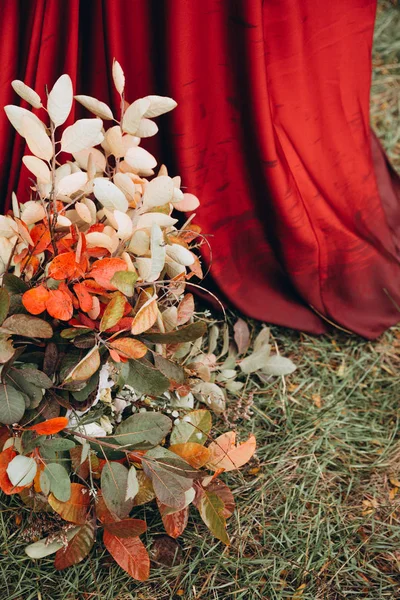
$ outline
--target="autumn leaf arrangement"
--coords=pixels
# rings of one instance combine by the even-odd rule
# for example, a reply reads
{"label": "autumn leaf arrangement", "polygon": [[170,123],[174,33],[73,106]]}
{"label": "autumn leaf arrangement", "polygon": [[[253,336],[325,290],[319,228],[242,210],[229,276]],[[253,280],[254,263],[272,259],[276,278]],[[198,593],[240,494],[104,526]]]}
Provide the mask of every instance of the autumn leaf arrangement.
{"label": "autumn leaf arrangement", "polygon": [[[53,514],[63,523],[58,534],[29,543],[25,552],[35,560],[55,553],[55,569],[63,569],[84,560],[97,540],[101,540],[116,562],[135,579],[142,581],[149,577],[150,559],[140,536],[147,530],[145,521],[135,517],[135,507],[153,501],[158,506],[166,532],[176,539],[188,525],[189,505],[193,505],[215,537],[228,544],[226,521],[235,507],[232,493],[218,475],[241,467],[254,455],[256,445],[254,435],[238,445],[234,430],[212,439],[212,410],[217,413],[224,410],[224,390],[210,379],[210,369],[188,358],[208,328],[205,319],[195,314],[194,299],[186,288],[202,277],[201,263],[195,252],[203,240],[200,230],[192,221],[199,202],[194,195],[182,192],[180,176],[171,177],[162,165],[155,175],[156,159],[141,146],[142,139],[158,133],[154,118],[175,108],[176,103],[169,97],[148,96],[129,103],[124,99],[125,79],[121,66],[114,60],[112,78],[121,99],[119,121],[106,104],[86,95],[74,97],[92,115],[66,126],[74,98],[70,76],[62,74],[44,100],[21,80],[12,82],[13,90],[36,111],[13,105],[4,107],[8,118],[31,151],[22,160],[31,177],[31,199],[21,204],[13,193],[12,210],[0,218],[0,424],[0,488],[5,495],[17,494],[32,511],[32,523],[40,510]],[[197,400],[210,405],[206,408],[197,408]]]}

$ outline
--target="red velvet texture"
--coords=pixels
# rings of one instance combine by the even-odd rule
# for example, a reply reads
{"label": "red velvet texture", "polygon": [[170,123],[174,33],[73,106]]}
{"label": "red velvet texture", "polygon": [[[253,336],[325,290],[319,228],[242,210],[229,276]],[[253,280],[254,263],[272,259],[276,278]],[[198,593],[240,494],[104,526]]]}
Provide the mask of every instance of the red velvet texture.
{"label": "red velvet texture", "polygon": [[[400,303],[400,198],[398,177],[391,172],[377,141],[370,135],[369,106],[372,40],[376,3],[372,0],[187,0],[0,0],[3,28],[0,43],[1,70],[0,105],[19,103],[9,83],[17,77],[41,93],[65,72],[71,75],[76,93],[96,96],[117,109],[119,101],[110,81],[112,60],[115,56],[126,72],[128,102],[150,93],[172,96],[179,104],[173,113],[158,120],[161,134],[142,144],[166,163],[172,175],[181,174],[184,186],[202,201],[196,220],[210,236],[213,251],[212,276],[220,295],[250,317],[314,333],[325,332],[328,321],[372,339],[400,319],[397,307]],[[21,202],[29,197],[28,173],[19,160],[27,149],[2,112],[0,119],[0,150],[3,162],[0,172],[0,189],[5,208],[10,206],[11,191],[15,189]],[[90,116],[79,108],[75,116]]]}

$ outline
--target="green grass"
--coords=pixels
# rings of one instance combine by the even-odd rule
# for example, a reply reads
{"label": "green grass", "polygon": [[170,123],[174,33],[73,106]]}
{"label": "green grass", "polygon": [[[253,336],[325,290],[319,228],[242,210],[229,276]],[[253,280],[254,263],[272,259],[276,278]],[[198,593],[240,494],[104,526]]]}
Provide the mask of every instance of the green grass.
{"label": "green grass", "polygon": [[[225,477],[234,491],[238,509],[228,523],[232,544],[228,549],[212,537],[193,512],[188,529],[179,541],[182,549],[181,563],[171,569],[153,564],[150,580],[144,584],[134,583],[100,547],[91,553],[90,560],[60,573],[54,571],[51,557],[34,563],[24,555],[22,533],[33,515],[16,500],[0,498],[0,577],[3,586],[2,597],[8,600],[166,600],[175,598],[211,600],[326,600],[372,600],[400,598],[400,492],[396,496],[396,482],[400,477],[399,395],[400,377],[400,330],[395,328],[373,343],[339,333],[317,338],[273,327],[274,338],[281,352],[296,362],[298,370],[284,381],[276,378],[263,385],[256,376],[249,381],[244,394],[254,393],[254,415],[250,421],[239,421],[237,425],[242,439],[252,430],[258,439],[257,458],[241,473]],[[393,159],[400,165],[399,130],[400,45],[398,36],[400,13],[390,2],[378,15],[372,107],[374,125]],[[148,535],[143,538],[149,550],[162,530],[161,521],[156,512],[147,506],[142,509],[149,523]]]}

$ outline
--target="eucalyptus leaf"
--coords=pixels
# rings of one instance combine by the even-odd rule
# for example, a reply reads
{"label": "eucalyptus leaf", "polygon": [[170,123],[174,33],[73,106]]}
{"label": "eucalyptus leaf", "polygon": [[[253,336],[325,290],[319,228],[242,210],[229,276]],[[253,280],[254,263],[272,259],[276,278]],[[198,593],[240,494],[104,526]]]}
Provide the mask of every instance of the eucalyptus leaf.
{"label": "eucalyptus leaf", "polygon": [[10,385],[2,383],[0,386],[0,423],[10,425],[19,422],[22,418],[26,409],[24,396],[16,389]]}
{"label": "eucalyptus leaf", "polygon": [[143,413],[137,413],[129,417],[120,424],[115,431],[114,438],[120,445],[127,446],[133,446],[136,448],[146,448],[153,447],[160,443],[166,436],[171,431],[172,423],[171,419],[159,412],[147,412]]}
{"label": "eucalyptus leaf", "polygon": [[21,455],[17,455],[9,463],[6,470],[8,476],[13,486],[25,486],[32,482],[37,472],[37,463],[33,458]]}
{"label": "eucalyptus leaf", "polygon": [[129,363],[129,374],[126,383],[132,387],[136,392],[138,394],[147,394],[153,396],[158,396],[165,392],[169,388],[170,384],[169,379],[147,361],[143,360],[131,360]]}
{"label": "eucalyptus leaf", "polygon": [[7,318],[3,323],[1,329],[2,329],[12,334],[15,334],[26,337],[49,339],[53,336],[53,330],[50,324],[47,322],[31,315],[19,314],[14,314]]}
{"label": "eucalyptus leaf", "polygon": [[2,283],[5,289],[11,294],[21,294],[29,289],[29,285],[18,276],[11,274],[7,273],[3,275]]}
{"label": "eucalyptus leaf", "polygon": [[275,376],[284,376],[288,375],[292,373],[297,369],[293,362],[289,359],[276,354],[269,357],[267,362],[262,370],[264,374]]}
{"label": "eucalyptus leaf", "polygon": [[1,287],[3,288],[0,288],[0,325],[1,325],[7,316],[9,311],[10,305],[10,297],[9,293],[5,287]]}
{"label": "eucalyptus leaf", "polygon": [[183,343],[193,341],[203,336],[207,330],[207,326],[205,322],[201,321],[196,322],[167,333],[149,333],[145,332],[141,335],[146,339],[154,343],[167,344],[172,344]]}
{"label": "eucalyptus leaf", "polygon": [[108,462],[103,468],[101,475],[101,488],[104,501],[108,509],[117,516],[122,519],[128,516],[133,506],[132,498],[126,499],[128,482],[128,469],[119,463],[113,462]]}
{"label": "eucalyptus leaf", "polygon": [[154,354],[154,360],[156,368],[164,374],[168,379],[180,384],[184,383],[186,378],[184,369],[181,366],[174,362],[165,358],[158,354]]}
{"label": "eucalyptus leaf", "polygon": [[61,465],[53,462],[46,465],[46,466],[43,472],[48,478],[50,482],[50,491],[52,492],[56,499],[62,502],[65,502],[69,500],[71,495],[71,485],[69,476],[67,470]]}
{"label": "eucalyptus leaf", "polygon": [[111,282],[114,286],[116,288],[126,296],[131,298],[134,294],[135,289],[134,286],[138,278],[138,276],[135,272],[131,271],[117,271],[112,278]]}

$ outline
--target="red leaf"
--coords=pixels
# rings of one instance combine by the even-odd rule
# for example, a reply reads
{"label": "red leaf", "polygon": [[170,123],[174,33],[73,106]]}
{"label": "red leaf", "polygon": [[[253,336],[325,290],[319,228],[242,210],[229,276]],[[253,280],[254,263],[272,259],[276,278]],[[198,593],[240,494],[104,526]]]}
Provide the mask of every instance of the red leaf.
{"label": "red leaf", "polygon": [[178,307],[177,318],[177,325],[179,326],[187,323],[191,318],[193,316],[195,307],[194,302],[194,298],[192,294],[186,294],[183,299],[180,303]]}
{"label": "red leaf", "polygon": [[43,312],[46,308],[46,303],[49,296],[49,292],[43,285],[39,285],[38,287],[30,289],[23,294],[22,298],[22,302],[27,311],[33,315],[37,315]]}
{"label": "red leaf", "polygon": [[69,542],[67,546],[58,550],[55,556],[54,566],[58,570],[62,570],[68,567],[79,563],[88,555],[94,543],[95,535],[95,524],[93,520],[90,520],[82,526],[73,538]]}
{"label": "red leaf", "polygon": [[73,312],[73,306],[72,301],[70,297],[65,291],[59,290],[50,290],[48,299],[46,302],[46,309],[50,316],[57,319],[66,321],[72,318]]}
{"label": "red leaf", "polygon": [[189,507],[185,507],[185,508],[172,514],[162,515],[162,509],[167,506],[158,502],[158,504],[162,518],[165,530],[170,537],[175,538],[179,537],[183,532],[187,526],[189,513]]}
{"label": "red leaf", "polygon": [[27,429],[32,430],[41,435],[50,435],[55,434],[63,430],[67,426],[69,421],[66,417],[55,417],[57,418],[50,419],[41,423],[39,423],[27,428]]}
{"label": "red leaf", "polygon": [[125,538],[136,537],[142,534],[147,530],[147,526],[145,521],[140,519],[132,519],[128,518],[120,521],[112,522],[105,523],[104,528],[111,534],[121,538]]}
{"label": "red leaf", "polygon": [[135,579],[141,581],[145,581],[149,578],[150,562],[149,557],[145,547],[138,537],[128,538],[120,538],[112,534],[105,530],[103,540],[105,546],[119,566]]}
{"label": "red leaf", "polygon": [[94,279],[97,283],[107,290],[114,290],[118,289],[110,282],[115,273],[119,271],[126,271],[128,268],[126,262],[120,258],[105,258],[97,261],[93,264],[90,274],[90,277]]}
{"label": "red leaf", "polygon": [[84,283],[76,283],[73,287],[75,293],[79,301],[80,308],[85,312],[90,311],[93,307],[93,299]]}
{"label": "red leaf", "polygon": [[236,343],[238,350],[239,354],[244,354],[248,348],[250,343],[250,333],[249,328],[247,324],[243,319],[239,318],[236,322],[234,326],[234,339]]}
{"label": "red leaf", "polygon": [[0,488],[6,495],[10,495],[21,492],[24,488],[24,486],[19,486],[17,487],[13,486],[7,474],[6,470],[8,466],[11,461],[17,454],[11,446],[0,453]]}

